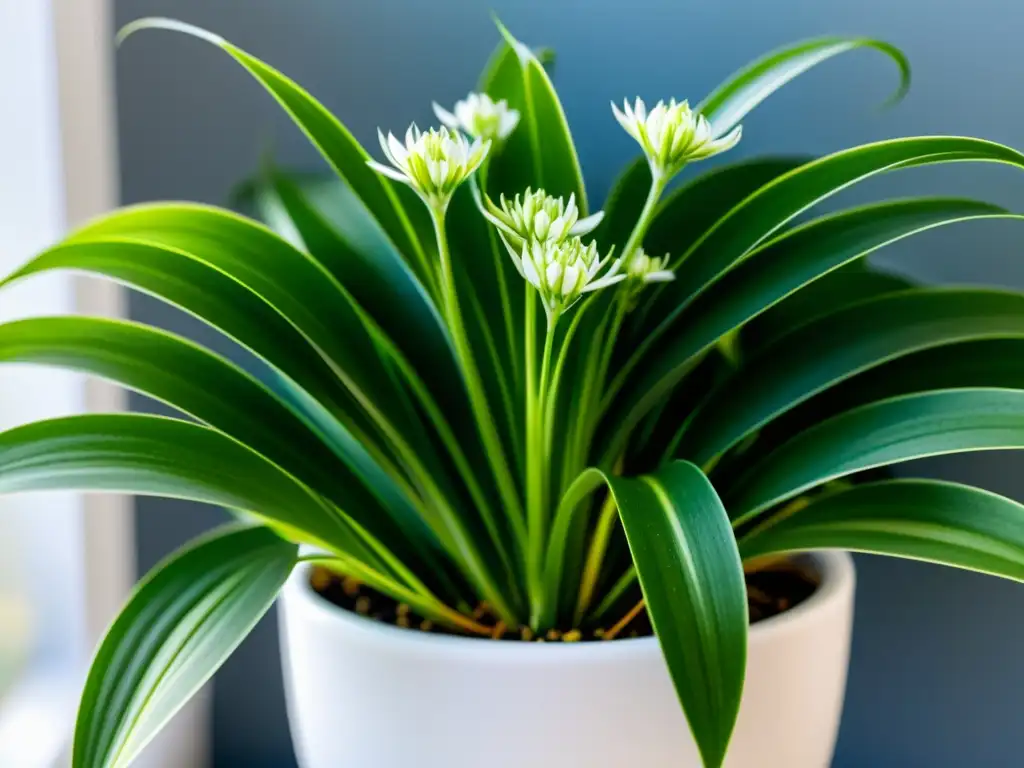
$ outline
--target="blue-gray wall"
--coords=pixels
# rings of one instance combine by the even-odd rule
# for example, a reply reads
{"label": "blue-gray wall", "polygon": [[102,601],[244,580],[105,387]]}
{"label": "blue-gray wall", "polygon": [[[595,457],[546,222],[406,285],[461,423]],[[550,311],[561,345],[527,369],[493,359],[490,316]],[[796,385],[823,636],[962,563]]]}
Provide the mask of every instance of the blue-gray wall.
{"label": "blue-gray wall", "polygon": [[[973,133],[1024,148],[1024,46],[1020,45],[1024,6],[1013,0],[650,0],[493,0],[496,11],[522,39],[557,49],[556,81],[577,140],[591,195],[599,201],[634,147],[609,116],[608,101],[626,96],[699,98],[727,73],[755,55],[792,39],[829,32],[880,36],[904,47],[916,68],[912,94],[891,113],[874,109],[896,81],[891,67],[877,55],[860,53],[830,64],[781,92],[746,121],[744,140],[734,155],[779,151],[823,153],[856,143],[911,133]],[[1024,712],[1024,587],[922,564],[859,558],[858,618],[846,711],[835,765],[843,768],[1009,766],[1021,764],[1020,718]],[[174,16],[213,29],[271,62],[307,86],[372,147],[374,127],[400,129],[413,119],[430,123],[429,100],[450,103],[469,89],[496,38],[485,3],[472,0],[119,0],[117,22],[152,14]],[[124,201],[178,198],[220,203],[269,145],[285,164],[317,169],[319,161],[267,97],[221,54],[201,43],[162,32],[134,38],[118,53],[119,126]],[[284,718],[273,621],[266,621],[218,676],[215,731],[217,768],[284,768],[293,764]],[[1024,233],[1010,225],[975,227],[920,238],[885,258],[925,280],[990,283],[1024,288]],[[979,195],[1021,209],[1024,178],[1002,168],[962,168],[892,177],[846,198],[937,191]],[[219,519],[218,513],[171,502],[145,500],[139,503],[139,543],[143,565],[151,564],[174,545]],[[1024,499],[1024,463],[1012,457],[991,455],[930,465],[923,470],[972,482]],[[150,301],[132,299],[132,316],[193,334],[216,347],[219,341],[193,323]]]}

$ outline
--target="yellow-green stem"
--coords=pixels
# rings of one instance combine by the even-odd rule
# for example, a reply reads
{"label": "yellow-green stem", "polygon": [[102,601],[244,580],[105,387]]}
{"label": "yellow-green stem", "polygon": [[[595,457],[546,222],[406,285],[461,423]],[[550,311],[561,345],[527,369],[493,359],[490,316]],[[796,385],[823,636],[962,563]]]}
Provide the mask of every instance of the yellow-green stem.
{"label": "yellow-green stem", "polygon": [[[527,544],[522,508],[500,439],[493,420],[465,328],[459,304],[445,225],[445,211],[434,208],[431,212],[434,225],[441,268],[441,279],[445,316],[462,370],[470,402],[499,491],[516,535],[520,551]],[[487,598],[502,618],[514,624],[516,619],[492,584]],[[480,511],[497,551],[502,552],[506,549],[496,522],[486,510]]]}
{"label": "yellow-green stem", "polygon": [[613,496],[609,494],[603,505],[596,524],[586,558],[581,579],[574,619],[574,626],[579,625],[582,621],[592,601],[612,530],[617,517],[617,509]]}

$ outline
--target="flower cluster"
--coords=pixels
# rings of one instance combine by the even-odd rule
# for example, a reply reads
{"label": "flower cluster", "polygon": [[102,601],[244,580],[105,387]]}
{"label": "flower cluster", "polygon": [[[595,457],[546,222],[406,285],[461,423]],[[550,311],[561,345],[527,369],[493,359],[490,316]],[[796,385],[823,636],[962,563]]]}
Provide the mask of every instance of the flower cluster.
{"label": "flower cluster", "polygon": [[621,259],[614,260],[602,276],[598,277],[611,260],[611,253],[600,259],[595,242],[585,245],[577,235],[563,240],[532,241],[525,243],[520,255],[510,248],[509,252],[522,276],[538,290],[542,301],[549,314],[555,315],[571,306],[585,293],[598,290],[624,280],[626,276],[620,273]]}
{"label": "flower cluster", "polygon": [[580,220],[574,194],[570,195],[568,201],[548,195],[545,191],[528,189],[522,195],[517,194],[511,201],[502,194],[499,207],[485,199],[481,209],[485,217],[518,246],[530,241],[545,242],[551,241],[560,242],[571,236],[582,236],[592,231],[600,222],[603,217],[603,211]]}
{"label": "flower cluster", "polygon": [[385,138],[382,132],[378,131],[381,148],[392,167],[371,160],[367,163],[378,172],[412,187],[432,209],[445,210],[456,188],[480,166],[489,151],[490,142],[476,139],[472,143],[457,131],[449,131],[448,127],[421,132],[414,123],[407,131],[404,144],[390,134]]}
{"label": "flower cluster", "polygon": [[472,137],[483,140],[502,141],[510,135],[519,122],[520,114],[517,110],[509,108],[506,100],[493,101],[486,93],[470,93],[465,99],[457,102],[452,112],[446,110],[435,102],[432,106],[440,122],[452,130],[460,130]]}
{"label": "flower cluster", "polygon": [[623,128],[639,143],[647,158],[655,178],[668,179],[689,162],[704,159],[725,151],[735,146],[741,138],[742,129],[739,125],[723,137],[715,137],[710,124],[704,116],[693,112],[686,101],[679,103],[672,98],[667,104],[661,100],[648,112],[643,101],[638,97],[632,107],[626,100],[621,111],[613,102],[612,109],[615,117]]}

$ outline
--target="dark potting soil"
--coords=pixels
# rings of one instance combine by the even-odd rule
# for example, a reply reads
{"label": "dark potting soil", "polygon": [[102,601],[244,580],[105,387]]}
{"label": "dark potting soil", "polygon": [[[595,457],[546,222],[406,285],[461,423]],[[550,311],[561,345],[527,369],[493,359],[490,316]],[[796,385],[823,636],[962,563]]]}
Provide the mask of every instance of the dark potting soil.
{"label": "dark potting soil", "polygon": [[[311,586],[321,597],[344,609],[371,619],[399,627],[440,634],[463,635],[415,614],[409,607],[375,591],[353,579],[341,577],[324,568],[314,567],[311,574]],[[745,575],[750,622],[755,623],[792,609],[812,595],[818,584],[816,577],[807,567],[798,562],[784,561]],[[542,642],[602,641],[608,639],[607,634],[611,629],[618,638],[647,636],[653,633],[646,612],[641,610],[627,620],[628,613],[610,617],[602,626],[585,630],[552,631],[537,638],[526,628],[510,631],[488,614],[482,605],[473,616],[478,622],[494,628],[493,639]],[[476,638],[480,635],[465,635]]]}

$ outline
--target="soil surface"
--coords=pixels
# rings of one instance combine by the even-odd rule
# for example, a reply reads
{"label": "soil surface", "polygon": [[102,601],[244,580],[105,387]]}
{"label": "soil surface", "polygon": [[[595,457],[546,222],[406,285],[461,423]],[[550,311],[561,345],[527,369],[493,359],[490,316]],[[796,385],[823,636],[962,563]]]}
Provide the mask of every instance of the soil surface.
{"label": "soil surface", "polygon": [[[399,627],[434,633],[456,635],[461,634],[415,614],[409,607],[379,593],[352,579],[341,577],[321,567],[314,567],[311,577],[311,586],[323,598],[344,609],[371,619]],[[811,596],[817,587],[817,579],[809,569],[796,562],[783,561],[746,575],[747,597],[750,620],[752,624],[791,609]],[[570,630],[565,632],[553,631],[542,637],[536,637],[526,628],[508,632],[481,608],[473,616],[481,623],[495,627],[494,639],[524,641],[599,641],[607,639],[605,627],[589,629],[585,632]],[[617,628],[616,637],[640,637],[652,634],[651,626],[645,611],[641,610],[637,615]],[[609,618],[608,628],[616,626],[624,616]]]}

